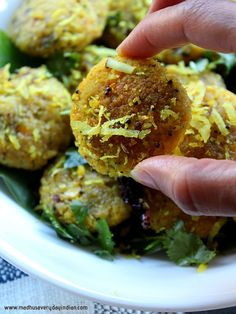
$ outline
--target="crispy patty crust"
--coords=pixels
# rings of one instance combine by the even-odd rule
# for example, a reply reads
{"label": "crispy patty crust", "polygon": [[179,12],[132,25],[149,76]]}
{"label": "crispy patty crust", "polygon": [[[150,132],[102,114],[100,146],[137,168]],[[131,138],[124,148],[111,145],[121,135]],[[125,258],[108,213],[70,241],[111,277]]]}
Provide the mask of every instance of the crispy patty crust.
{"label": "crispy patty crust", "polygon": [[63,85],[48,72],[44,66],[34,69],[26,67],[22,68],[15,74],[10,74],[8,65],[6,67],[0,70],[0,163],[12,167],[33,170],[42,168],[52,157],[56,156],[58,152],[65,149],[68,145],[72,138],[69,122],[69,117],[61,114],[64,111],[71,108],[71,99],[70,95]]}
{"label": "crispy patty crust", "polygon": [[82,81],[73,97],[73,107],[71,115],[71,126],[80,152],[88,161],[93,168],[100,173],[112,176],[128,176],[136,164],[145,159],[152,156],[171,153],[177,146],[186,129],[191,116],[189,99],[182,85],[174,78],[168,76],[164,68],[156,61],[152,59],[142,60],[134,60],[118,57],[114,59],[109,58],[103,60],[91,70],[86,79]]}

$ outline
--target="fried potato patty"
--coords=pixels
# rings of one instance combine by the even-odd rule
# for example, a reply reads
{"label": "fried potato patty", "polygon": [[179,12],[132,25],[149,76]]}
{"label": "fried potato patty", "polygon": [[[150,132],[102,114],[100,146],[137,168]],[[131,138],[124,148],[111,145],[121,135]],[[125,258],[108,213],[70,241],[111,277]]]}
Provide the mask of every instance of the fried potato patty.
{"label": "fried potato patty", "polygon": [[206,50],[202,48],[192,44],[189,44],[182,47],[171,49],[167,49],[158,54],[156,57],[159,61],[164,63],[167,64],[177,64],[181,61],[183,61],[187,64],[191,61],[197,60],[204,56],[204,54]]}
{"label": "fried potato patty", "polygon": [[9,66],[6,67],[0,70],[0,163],[7,166],[12,167],[33,170],[39,169],[45,165],[49,159],[57,155],[60,150],[64,150],[68,145],[72,138],[69,122],[69,117],[60,114],[65,110],[71,108],[71,98],[69,93],[61,83],[51,76],[44,66],[36,69],[25,67],[21,69],[15,74],[9,74]]}
{"label": "fried potato patty", "polygon": [[225,224],[226,220],[225,218],[213,217],[202,216],[200,217],[187,215],[171,200],[165,195],[158,191],[147,188],[145,188],[146,201],[148,205],[148,216],[150,224],[150,228],[158,232],[165,230],[169,230],[178,220],[183,220],[184,224],[187,231],[196,234],[202,238],[214,238],[218,233],[223,225]]}
{"label": "fried potato patty", "polygon": [[47,57],[59,51],[79,51],[89,44],[95,39],[101,36],[105,25],[108,12],[108,0],[49,0],[24,0],[13,16],[9,29],[9,33],[12,39],[18,48],[27,53],[34,56],[38,56]]}
{"label": "fried potato patty", "polygon": [[80,165],[74,168],[68,169],[64,168],[65,157],[62,156],[51,166],[46,170],[41,180],[40,195],[40,208],[43,210],[52,211],[62,224],[67,225],[72,223],[76,223],[76,217],[71,207],[73,201],[79,201],[82,205],[88,209],[88,216],[86,217],[85,224],[90,231],[96,231],[96,223],[98,219],[106,219],[106,220],[110,227],[117,225],[129,217],[131,210],[130,205],[125,204],[120,195],[120,190],[118,182],[106,176],[103,176],[97,173],[88,166],[90,165]]}
{"label": "fried potato patty", "polygon": [[236,160],[236,95],[227,90],[226,89],[214,86],[206,86],[201,82],[196,83],[191,83],[186,87],[188,94],[192,100],[192,119],[190,123],[190,126],[186,132],[183,142],[179,146],[181,154],[189,157],[204,158],[225,159]]}
{"label": "fried potato patty", "polygon": [[80,152],[97,172],[114,176],[129,176],[131,171],[138,162],[152,156],[171,153],[178,144],[185,131],[191,116],[189,99],[184,89],[176,79],[168,76],[164,68],[156,61],[152,59],[142,60],[132,60],[118,57],[114,59],[105,59],[92,69],[87,78],[83,80],[73,98],[73,106],[71,116],[71,126]]}
{"label": "fried potato patty", "polygon": [[207,70],[200,72],[193,69],[184,65],[185,64],[181,63],[178,65],[167,65],[166,68],[167,72],[172,75],[176,75],[176,76],[180,81],[183,85],[187,85],[192,82],[196,82],[201,81],[206,85],[223,87],[224,88],[226,87],[223,78],[218,74]]}

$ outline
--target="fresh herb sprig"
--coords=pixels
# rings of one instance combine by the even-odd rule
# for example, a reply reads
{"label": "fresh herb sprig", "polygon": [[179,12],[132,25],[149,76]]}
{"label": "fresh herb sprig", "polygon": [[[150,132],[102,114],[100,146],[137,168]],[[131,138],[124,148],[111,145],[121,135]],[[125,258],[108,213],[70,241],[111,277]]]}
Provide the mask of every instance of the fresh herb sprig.
{"label": "fresh herb sprig", "polygon": [[154,254],[161,251],[165,252],[171,261],[181,266],[188,266],[204,264],[209,263],[216,255],[214,251],[209,250],[200,238],[200,237],[194,234],[187,232],[184,227],[184,223],[182,221],[178,221],[170,230],[161,232],[157,234],[143,231],[139,232],[139,237],[136,233],[132,235],[128,235],[129,239],[125,244],[125,252],[137,256],[148,254]]}
{"label": "fresh herb sprig", "polygon": [[[77,69],[79,74],[81,64],[80,66],[81,60],[81,54],[76,52],[66,52],[62,53],[58,53],[53,56],[49,59],[48,59],[46,63],[47,67],[52,74],[58,79],[66,85],[64,86],[69,86],[69,77],[71,74],[73,69]],[[81,79],[82,77],[82,73],[80,78]]]}
{"label": "fresh herb sprig", "polygon": [[213,251],[210,251],[200,238],[196,234],[186,232],[184,228],[184,224],[182,221],[178,221],[173,228],[166,232],[165,236],[163,238],[163,247],[171,261],[172,261],[181,266],[197,265],[209,263],[215,256],[217,254]]}
{"label": "fresh herb sprig", "polygon": [[105,219],[101,219],[97,221],[97,229],[98,235],[97,239],[98,243],[102,249],[100,250],[95,250],[95,252],[94,253],[100,257],[105,258],[103,259],[113,260],[114,250],[115,243],[113,240],[113,235],[106,220]]}
{"label": "fresh herb sprig", "polygon": [[43,208],[43,212],[42,217],[48,221],[49,221],[52,226],[60,237],[68,240],[73,243],[78,243],[83,246],[91,247],[95,254],[100,257],[109,260],[113,260],[114,252],[114,248],[115,244],[113,240],[113,235],[106,220],[102,219],[98,220],[96,226],[97,232],[92,233],[87,227],[85,221],[88,215],[88,209],[86,205],[80,201],[76,200],[71,203],[71,209],[76,219],[75,223],[65,225],[61,224],[53,212],[47,208]]}

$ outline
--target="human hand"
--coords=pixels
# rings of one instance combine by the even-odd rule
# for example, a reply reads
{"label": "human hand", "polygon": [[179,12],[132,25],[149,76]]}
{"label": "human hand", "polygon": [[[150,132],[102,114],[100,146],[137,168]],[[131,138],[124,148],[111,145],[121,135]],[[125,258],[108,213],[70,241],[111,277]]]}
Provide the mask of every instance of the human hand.
{"label": "human hand", "polygon": [[[225,52],[231,52],[236,51],[236,3],[229,0],[154,0],[148,15],[135,29],[121,45],[118,49],[119,53],[132,57],[149,57],[159,52],[164,49],[179,46],[190,42],[205,48]],[[161,191],[168,196],[182,209],[189,214],[194,215],[205,215],[236,216],[236,162],[233,161],[189,158],[173,156],[158,156],[146,160],[140,163],[132,172],[133,178],[141,183],[150,187]]]}
{"label": "human hand", "polygon": [[146,18],[141,22],[118,48],[118,53],[131,57],[150,57],[165,49],[177,47],[188,43],[192,43],[207,49],[225,52],[236,52],[236,3],[232,0],[158,0],[154,0],[152,5]]}
{"label": "human hand", "polygon": [[236,162],[227,160],[196,159],[192,158],[172,156],[159,156],[147,159],[137,165],[132,172],[132,175],[135,180],[145,185],[162,192],[170,198],[183,210],[187,213],[193,215],[207,215],[230,216],[236,216]]}

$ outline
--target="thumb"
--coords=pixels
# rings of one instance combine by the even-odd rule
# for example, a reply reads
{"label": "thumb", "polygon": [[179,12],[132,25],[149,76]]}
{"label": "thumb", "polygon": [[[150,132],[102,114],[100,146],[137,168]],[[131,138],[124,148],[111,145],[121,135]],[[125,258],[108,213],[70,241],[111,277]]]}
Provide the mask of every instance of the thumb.
{"label": "thumb", "polygon": [[174,201],[178,206],[188,214],[195,215],[224,216],[236,216],[236,162],[227,160],[200,159],[172,156],[159,156],[145,160],[137,165],[132,172],[132,177],[137,181],[147,186],[161,191]]}

